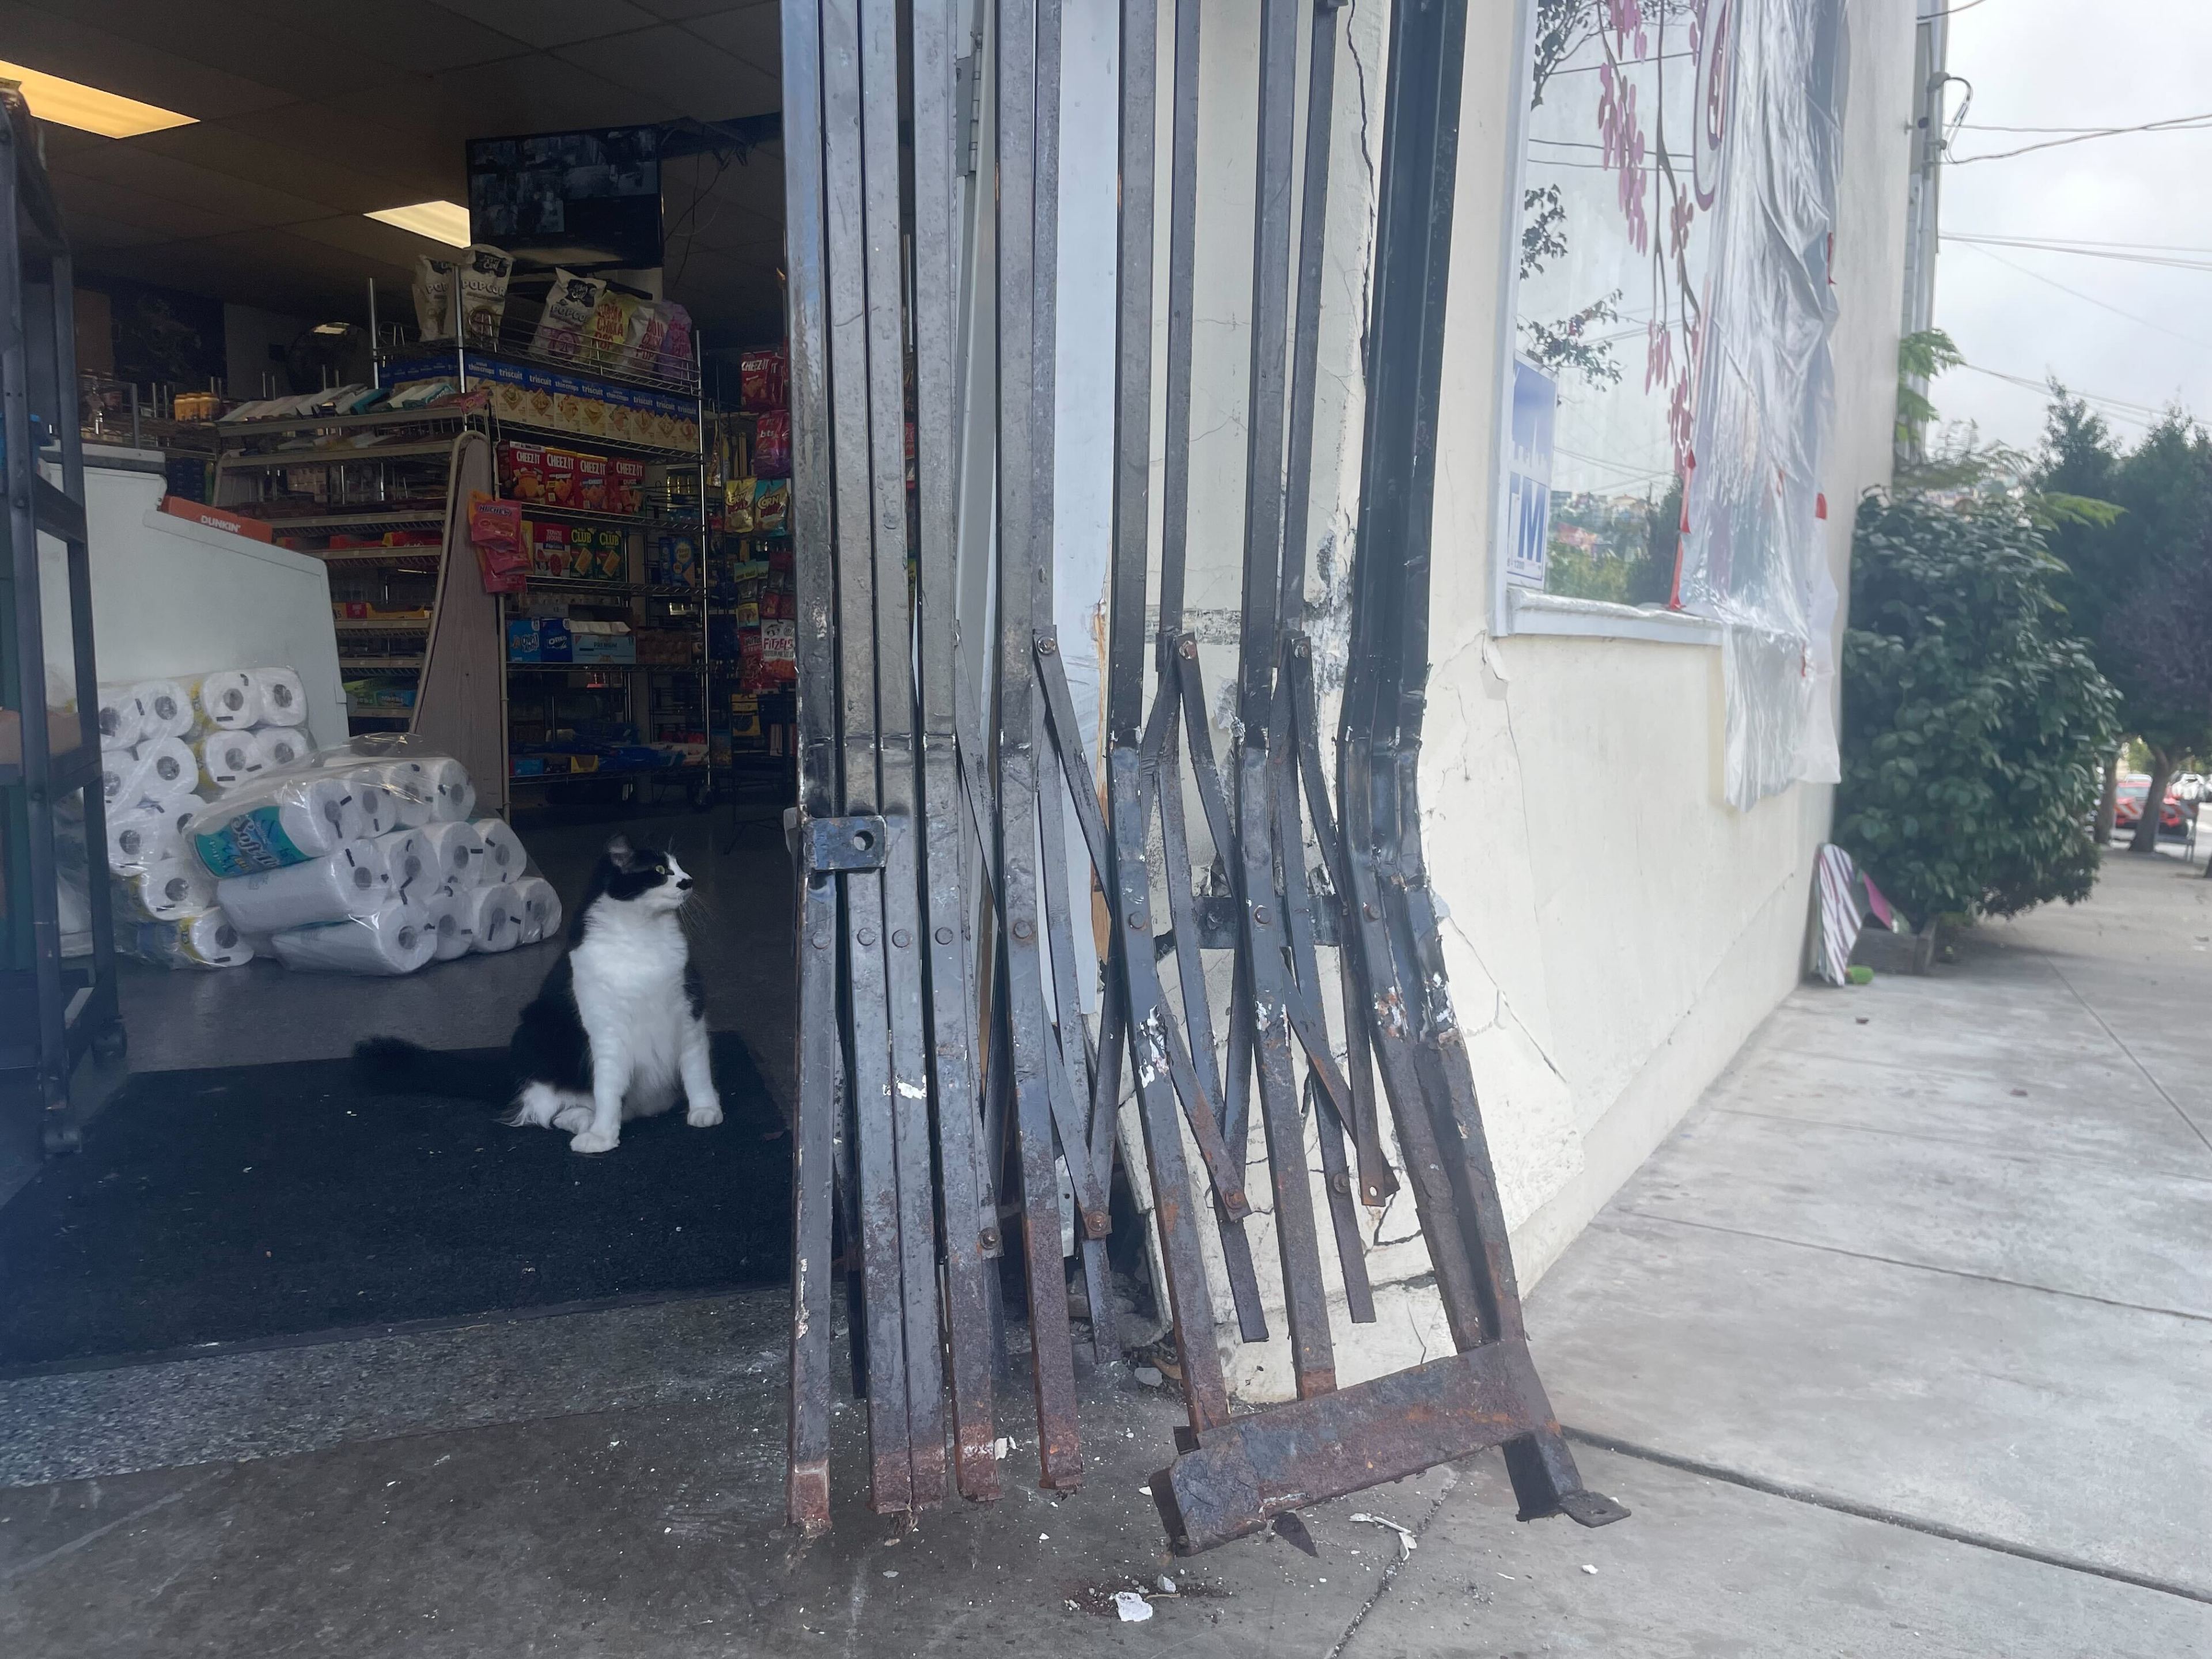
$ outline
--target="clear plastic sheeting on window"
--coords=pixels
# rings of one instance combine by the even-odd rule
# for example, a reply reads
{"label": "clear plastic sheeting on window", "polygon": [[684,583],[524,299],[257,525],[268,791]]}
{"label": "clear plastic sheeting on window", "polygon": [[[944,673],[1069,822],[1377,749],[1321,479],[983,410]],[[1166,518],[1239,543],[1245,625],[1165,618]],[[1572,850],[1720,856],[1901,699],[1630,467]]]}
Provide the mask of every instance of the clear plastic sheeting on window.
{"label": "clear plastic sheeting on window", "polygon": [[1681,607],[1723,624],[1727,797],[1743,810],[1796,781],[1835,781],[1838,763],[1832,717],[1834,586],[1826,564],[1819,468],[1834,398],[1829,342],[1837,309],[1830,276],[1840,177],[1841,121],[1847,81],[1844,0],[1728,0],[1723,50],[1733,58],[1732,73],[1715,79],[1728,98],[1723,182],[1715,211],[1711,277],[1693,418],[1678,593]]}

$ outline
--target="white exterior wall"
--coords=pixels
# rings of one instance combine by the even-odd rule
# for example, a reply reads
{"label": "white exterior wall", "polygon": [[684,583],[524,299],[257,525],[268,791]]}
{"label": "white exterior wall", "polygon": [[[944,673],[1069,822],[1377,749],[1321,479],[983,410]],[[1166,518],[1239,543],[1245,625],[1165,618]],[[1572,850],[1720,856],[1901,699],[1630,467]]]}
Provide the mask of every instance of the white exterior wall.
{"label": "white exterior wall", "polygon": [[[1505,272],[1500,240],[1518,237],[1511,118],[1520,93],[1521,0],[1470,0],[1434,525],[1431,685],[1421,782],[1428,860],[1449,916],[1445,949],[1525,1291],[1683,1115],[1801,974],[1813,851],[1827,833],[1832,789],[1801,784],[1741,813],[1723,799],[1722,675],[1717,647],[1696,629],[1668,640],[1490,632],[1496,450]],[[1227,755],[1243,503],[1258,6],[1206,12],[1194,363],[1189,621],[1201,644],[1219,751]],[[1836,413],[1823,464],[1832,569],[1845,592],[1852,503],[1889,476],[1913,54],[1913,0],[1851,0],[1842,218],[1836,246]],[[1382,155],[1387,15],[1379,0],[1355,0],[1344,12],[1322,349],[1308,586],[1325,695],[1340,685],[1362,418],[1360,353],[1373,208],[1370,170]],[[1348,1382],[1448,1348],[1434,1290],[1396,1285],[1427,1273],[1426,1256],[1411,1243],[1372,1256],[1378,1323],[1336,1322],[1340,1378]],[[1232,1388],[1249,1399],[1278,1396],[1289,1372],[1272,1227],[1258,1216],[1248,1227],[1276,1340],[1237,1345],[1218,1259],[1212,1287]],[[1366,1218],[1370,1241],[1384,1246],[1414,1237],[1409,1198]],[[1334,1284],[1323,1193],[1313,1185],[1326,1272]],[[1202,869],[1212,855],[1192,799],[1193,860]],[[1217,1009],[1226,1004],[1226,957],[1212,968]],[[1164,454],[1155,423],[1155,512]],[[1142,1158],[1131,1112],[1122,1143]],[[1341,1046],[1340,1008],[1331,995],[1329,1024]]]}

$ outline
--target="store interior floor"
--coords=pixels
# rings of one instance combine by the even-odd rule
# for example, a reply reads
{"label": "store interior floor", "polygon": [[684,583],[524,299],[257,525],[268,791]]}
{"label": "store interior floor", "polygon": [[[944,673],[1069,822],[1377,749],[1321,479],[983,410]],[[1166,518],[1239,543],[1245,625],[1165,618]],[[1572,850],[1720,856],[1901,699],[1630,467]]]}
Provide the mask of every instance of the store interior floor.
{"label": "store interior floor", "polygon": [[501,1045],[565,945],[565,931],[600,850],[619,831],[640,846],[668,848],[697,883],[684,914],[692,951],[706,984],[709,1027],[741,1036],[780,1103],[792,1099],[791,866],[778,808],[724,805],[711,812],[635,817],[611,809],[590,821],[534,825],[522,814],[517,826],[536,872],[553,883],[564,905],[563,938],[496,955],[469,955],[401,978],[379,979],[294,973],[267,959],[231,972],[183,973],[126,962],[122,968],[123,1007],[132,1073],[340,1057],[365,1036],[394,1034],[433,1049],[474,1049]]}
{"label": "store interior floor", "polygon": [[[495,1311],[714,1291],[781,1277],[784,1224],[752,1214],[787,1206],[787,1116],[792,1098],[791,866],[778,808],[765,803],[708,813],[623,815],[620,809],[520,829],[532,862],[573,910],[609,837],[669,848],[697,881],[685,921],[707,992],[726,1125],[699,1132],[674,1119],[641,1124],[606,1158],[580,1158],[544,1133],[501,1127],[488,1091],[462,1079],[499,1072],[494,1055],[564,945],[561,941],[461,958],[396,980],[294,973],[272,962],[202,973],[125,964],[121,988],[130,1053],[122,1066],[80,1067],[76,1089],[84,1150],[49,1161],[39,1158],[35,1107],[13,1097],[0,1166],[0,1271],[17,1289],[0,1327],[0,1369],[74,1363]],[[392,1100],[358,1081],[347,1058],[361,1037],[395,1034],[440,1052],[477,1057],[453,1065],[452,1099]]]}

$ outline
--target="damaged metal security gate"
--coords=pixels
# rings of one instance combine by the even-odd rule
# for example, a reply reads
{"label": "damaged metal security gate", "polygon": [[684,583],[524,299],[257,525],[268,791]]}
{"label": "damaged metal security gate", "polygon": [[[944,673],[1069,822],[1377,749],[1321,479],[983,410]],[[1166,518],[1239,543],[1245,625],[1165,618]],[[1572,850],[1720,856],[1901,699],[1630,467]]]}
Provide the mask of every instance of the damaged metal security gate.
{"label": "damaged metal security gate", "polygon": [[[1524,1519],[1562,1512],[1595,1526],[1626,1512],[1582,1486],[1528,1355],[1510,1252],[1465,1048],[1452,1012],[1420,836],[1416,779],[1426,658],[1430,511],[1464,17],[1459,0],[1392,9],[1351,649],[1331,790],[1306,616],[1307,518],[1339,16],[1334,6],[1262,0],[1241,604],[1231,752],[1217,756],[1196,635],[1186,624],[1201,0],[1121,3],[1116,375],[1103,769],[1078,715],[1052,619],[1060,0],[784,0],[783,45],[799,652],[799,1060],[788,1514],[810,1532],[828,1525],[833,1276],[842,1270],[857,1392],[866,1395],[871,1507],[888,1513],[998,1495],[997,1436],[1034,1409],[1042,1484],[1072,1489],[1084,1471],[1060,1194],[1072,1192],[1093,1359],[1118,1358],[1105,1254],[1119,1106],[1133,1095],[1188,1424],[1153,1489],[1171,1542],[1194,1551],[1261,1528],[1276,1514],[1502,1445]],[[1359,1215],[1399,1190],[1401,1159],[1457,1352],[1340,1389],[1318,1212],[1323,1206],[1346,1317],[1373,1322]],[[1246,1231],[1264,1169],[1297,1399],[1231,1415],[1200,1229],[1217,1241],[1241,1340],[1267,1340],[1270,1309]],[[998,1303],[1001,1215],[1020,1217],[1032,1402],[1020,1407],[1001,1390],[1006,1322]],[[1164,312],[1163,528],[1152,531],[1155,321]],[[1095,1026],[1073,943],[1103,912]],[[1205,957],[1233,953],[1225,1006],[1209,997]],[[1191,866],[1197,824],[1214,852],[1202,890]],[[1304,183],[1292,213],[1299,108],[1305,108]],[[1332,980],[1346,1033],[1340,1059],[1328,1023]],[[1152,283],[1164,216],[1167,293]],[[1061,858],[1072,822],[1085,857]],[[1168,154],[1153,137],[1168,98]]]}

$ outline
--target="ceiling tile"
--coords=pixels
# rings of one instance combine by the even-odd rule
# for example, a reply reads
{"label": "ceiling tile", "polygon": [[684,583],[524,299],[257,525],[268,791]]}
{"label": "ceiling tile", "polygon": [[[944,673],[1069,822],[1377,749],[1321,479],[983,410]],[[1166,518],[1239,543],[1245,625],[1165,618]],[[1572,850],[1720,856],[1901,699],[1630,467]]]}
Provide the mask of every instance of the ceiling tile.
{"label": "ceiling tile", "polygon": [[637,0],[644,8],[661,18],[672,21],[682,21],[725,9],[730,0]]}
{"label": "ceiling tile", "polygon": [[339,5],[326,0],[232,0],[256,14],[352,52],[359,51],[417,72],[432,72],[514,56],[526,47],[508,33],[484,27],[430,0],[349,0]]}
{"label": "ceiling tile", "polygon": [[67,225],[79,211],[146,233],[152,240],[177,240],[252,228],[256,222],[248,216],[213,210],[204,206],[178,202],[163,194],[139,190],[108,180],[57,172],[51,176]]}
{"label": "ceiling tile", "polygon": [[222,213],[247,224],[276,224],[328,216],[330,205],[215,172],[136,145],[118,144],[73,157],[55,171],[57,178],[72,176],[94,179],[162,198],[177,205]]}
{"label": "ceiling tile", "polygon": [[109,249],[137,246],[169,240],[164,234],[139,224],[109,219],[78,205],[64,207],[65,227],[72,251],[82,260],[84,256]]}
{"label": "ceiling tile", "polygon": [[[205,69],[219,68],[267,88],[286,89],[292,94],[341,79],[356,86],[379,84],[407,72],[384,55],[356,47],[344,48],[273,19],[242,15],[233,0],[35,0],[41,9],[101,34],[172,54],[169,95],[152,95],[150,101],[195,113],[174,96]],[[95,85],[106,85],[96,74],[84,77]]]}
{"label": "ceiling tile", "polygon": [[[386,100],[358,112],[319,104],[301,104],[226,118],[221,125],[226,130],[312,161],[329,161],[379,181],[382,195],[372,206],[383,207],[453,195],[461,186],[464,163],[459,144],[440,134],[426,131],[398,118]],[[296,188],[274,175],[268,180],[280,187]]]}
{"label": "ceiling tile", "polygon": [[[379,177],[285,142],[272,142],[225,125],[202,124],[148,136],[142,147],[151,153],[314,204],[322,210],[359,213],[392,205],[393,185],[389,175]],[[376,150],[356,129],[353,137],[352,160],[373,161]],[[313,106],[299,106],[293,128],[309,124]]]}
{"label": "ceiling tile", "polygon": [[441,7],[537,48],[567,45],[603,35],[651,26],[655,15],[625,0],[438,0]]}
{"label": "ceiling tile", "polygon": [[781,106],[780,88],[776,78],[743,60],[708,46],[674,25],[663,26],[561,49],[557,55],[610,80],[665,99],[672,112],[711,120],[762,112]]}
{"label": "ceiling tile", "polygon": [[731,8],[690,19],[684,26],[689,32],[780,78],[781,68],[781,7],[771,0],[761,0],[759,3]]}
{"label": "ceiling tile", "polygon": [[461,179],[465,161],[461,146],[467,138],[562,131],[661,120],[680,112],[665,95],[622,86],[556,57],[537,55],[449,73],[407,85],[361,93],[334,91],[328,100],[389,124],[404,125],[450,143],[456,184]]}
{"label": "ceiling tile", "polygon": [[168,52],[97,29],[38,6],[0,0],[0,40],[6,42],[5,56],[14,62],[205,119],[292,102],[299,96],[296,88],[258,83],[222,70],[181,62]]}

